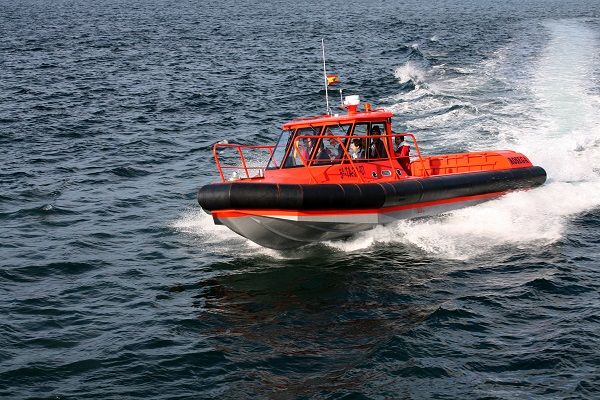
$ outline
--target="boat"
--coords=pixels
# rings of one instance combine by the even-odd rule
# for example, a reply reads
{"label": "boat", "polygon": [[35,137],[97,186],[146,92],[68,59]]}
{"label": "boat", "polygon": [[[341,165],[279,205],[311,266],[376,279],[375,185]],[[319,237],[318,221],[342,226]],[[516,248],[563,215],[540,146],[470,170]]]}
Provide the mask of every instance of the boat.
{"label": "boat", "polygon": [[533,165],[524,154],[510,150],[483,151],[438,155],[422,155],[417,141],[413,133],[394,133],[392,126],[392,113],[384,109],[374,108],[368,103],[361,104],[357,95],[345,97],[342,114],[329,113],[322,115],[295,119],[283,124],[277,144],[264,146],[218,143],[212,148],[220,180],[200,187],[197,198],[200,206],[211,215],[215,224],[224,225],[238,234],[264,247],[280,250],[297,248],[312,243],[346,238],[363,231],[404,219],[437,215],[499,197],[509,192],[533,188],[546,182],[546,172],[542,167]]}

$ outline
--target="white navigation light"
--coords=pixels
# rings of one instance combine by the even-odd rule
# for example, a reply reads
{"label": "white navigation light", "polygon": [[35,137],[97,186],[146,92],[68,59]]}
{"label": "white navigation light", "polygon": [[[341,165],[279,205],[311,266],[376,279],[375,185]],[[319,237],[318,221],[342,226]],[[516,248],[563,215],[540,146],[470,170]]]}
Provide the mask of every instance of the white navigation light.
{"label": "white navigation light", "polygon": [[360,100],[359,95],[347,95],[349,96],[345,96],[344,105],[345,106],[357,106],[360,104]]}

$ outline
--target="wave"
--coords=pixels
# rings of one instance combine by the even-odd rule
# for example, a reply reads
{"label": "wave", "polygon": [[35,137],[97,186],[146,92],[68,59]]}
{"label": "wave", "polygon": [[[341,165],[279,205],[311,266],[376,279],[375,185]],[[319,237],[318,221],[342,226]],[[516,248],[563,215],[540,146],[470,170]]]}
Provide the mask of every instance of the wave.
{"label": "wave", "polygon": [[[579,21],[556,21],[545,24],[549,40],[540,42],[541,50],[526,57],[517,50],[527,38],[512,42],[479,65],[428,69],[424,64],[411,60],[396,68],[394,74],[401,86],[399,95],[387,99],[393,103],[385,108],[406,114],[403,123],[410,127],[423,130],[424,151],[445,152],[459,148],[465,151],[486,148],[511,149],[523,152],[537,165],[543,166],[550,176],[546,185],[532,191],[511,193],[496,200],[434,218],[398,222],[356,235],[351,240],[327,242],[325,246],[343,252],[352,252],[381,243],[403,244],[440,257],[463,260],[497,252],[502,246],[526,252],[552,245],[564,238],[569,220],[572,216],[600,206],[600,175],[598,167],[600,156],[600,100],[592,91],[597,89],[597,83],[592,75],[600,46],[595,32]],[[221,226],[214,226],[210,216],[195,210],[174,223],[175,228],[201,237],[203,241],[218,243],[225,241],[236,247],[243,243],[246,254],[256,253],[258,247]],[[260,253],[276,257],[283,256],[277,252],[261,248]],[[569,66],[564,63],[565,57],[571,60]],[[566,92],[567,100],[560,94]]]}
{"label": "wave", "polygon": [[[406,112],[416,110],[416,117],[405,123],[410,126],[444,135],[445,142],[459,142],[467,149],[483,145],[493,148],[508,148],[523,152],[536,164],[544,167],[550,176],[546,185],[532,191],[511,193],[497,200],[454,212],[444,216],[425,220],[403,221],[358,235],[352,241],[329,243],[334,248],[353,251],[379,243],[404,243],[445,258],[466,259],[492,253],[501,245],[525,250],[551,245],[564,237],[569,220],[575,215],[600,206],[600,172],[595,166],[600,163],[600,98],[593,93],[599,86],[593,75],[600,47],[597,34],[581,21],[552,21],[544,25],[549,37],[537,60],[519,59],[521,65],[511,68],[510,49],[498,52],[496,59],[484,61],[480,68],[465,67],[458,76],[434,76],[408,63],[398,69],[396,75],[400,81],[428,79],[428,88],[400,94],[388,109]],[[475,101],[473,108],[452,108],[458,99],[470,104]],[[479,110],[481,115],[474,116],[472,110]],[[527,74],[517,71],[529,68]],[[521,46],[518,41],[509,46]]]}
{"label": "wave", "polygon": [[31,216],[35,217],[51,215],[77,215],[77,212],[66,208],[59,207],[50,203],[39,206],[32,207],[26,208],[22,208],[15,210],[3,212],[0,212],[0,220],[5,219],[11,219]]}
{"label": "wave", "polygon": [[383,56],[394,55],[398,56],[404,59],[421,60],[425,58],[425,57],[418,44],[415,43],[410,45],[401,45],[394,49],[386,49],[382,50],[380,54]]}
{"label": "wave", "polygon": [[146,170],[129,166],[122,166],[111,169],[110,172],[117,176],[129,178],[145,176],[151,173]]}
{"label": "wave", "polygon": [[253,242],[238,235],[225,226],[214,224],[212,217],[201,209],[194,208],[186,210],[174,221],[169,226],[177,231],[188,235],[208,255],[215,255],[223,258],[257,256],[268,256],[278,258],[283,258],[282,254],[274,250],[268,249],[258,245]]}
{"label": "wave", "polygon": [[406,63],[399,67],[394,71],[394,75],[398,80],[401,85],[403,85],[403,89],[412,84],[412,89],[418,89],[425,81],[426,73],[423,66],[418,63],[414,61],[407,61]]}

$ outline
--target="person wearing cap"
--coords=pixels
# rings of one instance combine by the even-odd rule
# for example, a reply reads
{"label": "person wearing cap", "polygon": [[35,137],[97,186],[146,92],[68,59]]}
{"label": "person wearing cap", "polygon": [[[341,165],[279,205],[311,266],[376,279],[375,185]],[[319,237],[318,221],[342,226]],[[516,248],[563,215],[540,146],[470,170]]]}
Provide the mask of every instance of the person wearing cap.
{"label": "person wearing cap", "polygon": [[369,158],[374,159],[379,159],[387,157],[387,153],[383,142],[380,137],[381,133],[379,126],[375,125],[371,130],[371,136],[375,136],[371,141],[371,145],[369,149]]}

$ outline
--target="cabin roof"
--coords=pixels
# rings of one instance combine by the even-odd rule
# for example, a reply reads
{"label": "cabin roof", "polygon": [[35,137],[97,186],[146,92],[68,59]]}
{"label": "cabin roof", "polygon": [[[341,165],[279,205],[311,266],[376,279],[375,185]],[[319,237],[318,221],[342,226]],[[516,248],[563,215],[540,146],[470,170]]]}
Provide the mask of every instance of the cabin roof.
{"label": "cabin roof", "polygon": [[363,111],[351,113],[315,116],[295,119],[282,125],[282,129],[290,129],[314,126],[321,126],[329,124],[343,124],[357,122],[379,121],[386,120],[392,117],[393,113],[381,109],[377,109],[372,111]]}

